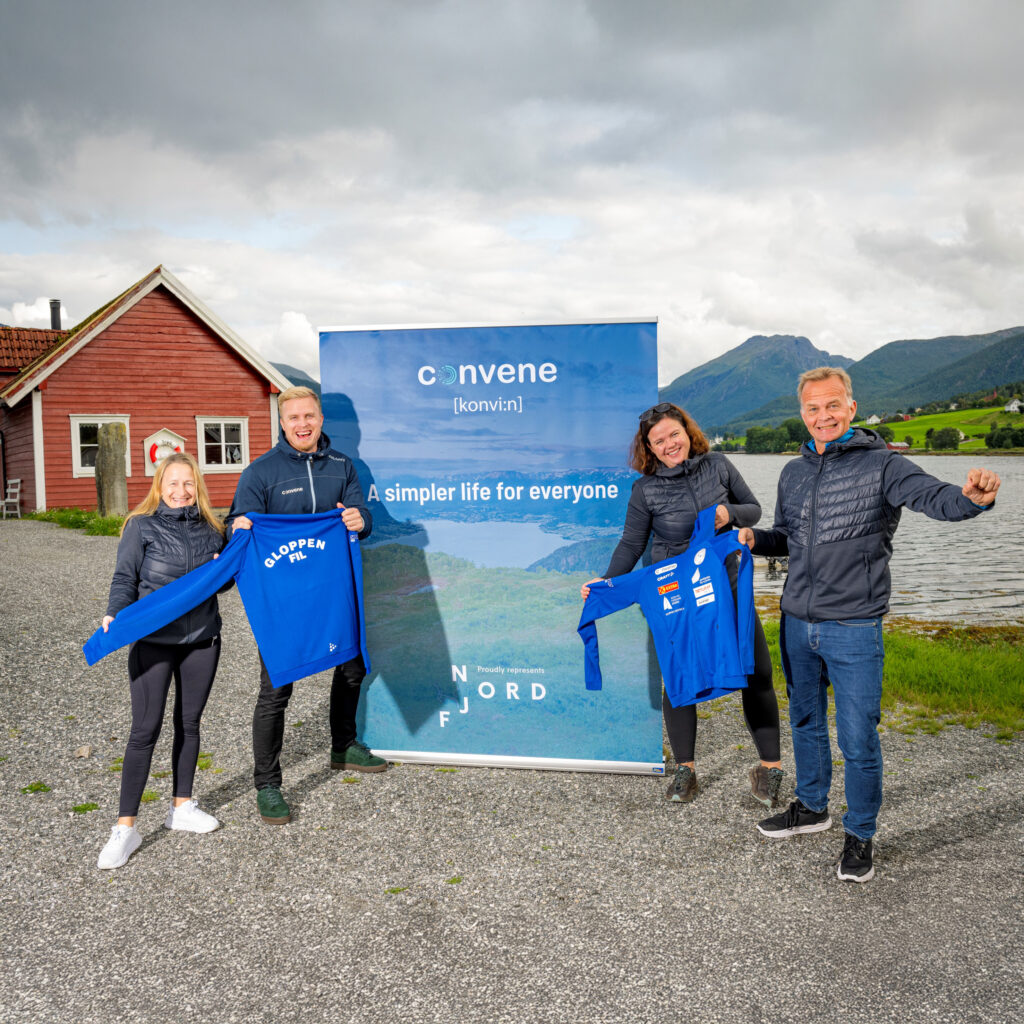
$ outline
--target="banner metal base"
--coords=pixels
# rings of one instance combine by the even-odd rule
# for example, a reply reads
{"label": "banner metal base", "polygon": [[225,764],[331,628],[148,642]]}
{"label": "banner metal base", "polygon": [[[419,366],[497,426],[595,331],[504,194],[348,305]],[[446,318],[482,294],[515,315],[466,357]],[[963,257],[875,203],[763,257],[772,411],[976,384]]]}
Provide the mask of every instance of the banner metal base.
{"label": "banner metal base", "polygon": [[374,747],[373,753],[390,761],[415,764],[428,764],[476,767],[502,768],[649,775],[660,777],[665,775],[664,762],[639,762],[502,755],[493,755],[381,749]]}

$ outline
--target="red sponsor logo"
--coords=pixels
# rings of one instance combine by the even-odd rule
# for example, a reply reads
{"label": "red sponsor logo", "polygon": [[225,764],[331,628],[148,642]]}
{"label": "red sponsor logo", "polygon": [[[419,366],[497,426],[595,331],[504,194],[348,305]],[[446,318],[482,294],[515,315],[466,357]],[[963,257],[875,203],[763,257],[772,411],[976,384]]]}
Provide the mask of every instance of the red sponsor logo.
{"label": "red sponsor logo", "polygon": [[658,587],[658,595],[665,595],[665,594],[679,589],[679,582],[674,582]]}

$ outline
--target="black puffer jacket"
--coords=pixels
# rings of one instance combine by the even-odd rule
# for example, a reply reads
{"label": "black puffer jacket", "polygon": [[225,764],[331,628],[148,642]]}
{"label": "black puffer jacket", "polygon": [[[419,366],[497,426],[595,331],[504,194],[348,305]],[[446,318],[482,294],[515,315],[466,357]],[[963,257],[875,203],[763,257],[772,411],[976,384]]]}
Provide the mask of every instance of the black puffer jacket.
{"label": "black puffer jacket", "polygon": [[849,441],[832,443],[820,456],[810,442],[801,447],[801,456],[788,463],[780,474],[774,529],[755,531],[754,554],[789,555],[789,570],[781,601],[782,612],[811,622],[878,617],[888,611],[891,583],[888,564],[892,553],[892,540],[904,505],[940,521],[961,521],[976,516],[983,510],[961,494],[961,488],[930,476],[902,454],[889,450],[877,433],[857,427]]}
{"label": "black puffer jacket", "polygon": [[630,572],[640,558],[653,531],[652,557],[656,562],[686,551],[698,513],[711,505],[724,504],[730,513],[730,525],[751,526],[760,519],[761,507],[740,474],[728,459],[719,453],[710,452],[691,457],[677,467],[659,466],[654,474],[642,476],[634,482],[621,539],[604,574],[606,578]]}
{"label": "black puffer jacket", "polygon": [[[106,615],[115,616],[127,606],[212,559],[225,546],[223,537],[202,518],[197,507],[171,508],[161,502],[154,514],[134,516],[126,523],[118,548],[116,565],[111,585]],[[222,626],[215,594],[189,612],[145,638],[149,642],[168,644],[196,643],[218,635]]]}

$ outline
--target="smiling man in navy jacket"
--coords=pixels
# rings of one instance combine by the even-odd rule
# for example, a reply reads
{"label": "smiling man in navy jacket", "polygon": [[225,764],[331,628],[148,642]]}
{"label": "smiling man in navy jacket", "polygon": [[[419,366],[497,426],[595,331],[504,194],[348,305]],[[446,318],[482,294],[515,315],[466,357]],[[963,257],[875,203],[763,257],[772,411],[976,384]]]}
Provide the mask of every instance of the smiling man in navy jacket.
{"label": "smiling man in navy jacket", "polygon": [[998,474],[982,469],[970,469],[963,487],[942,482],[887,446],[873,430],[851,426],[857,410],[848,373],[835,367],[820,367],[801,374],[797,390],[802,418],[812,438],[780,473],[773,530],[742,528],[737,537],[756,554],[789,556],[789,569],[781,601],[780,648],[789,697],[797,780],[796,799],[786,811],[763,820],[757,827],[764,836],[780,838],[826,830],[831,826],[828,805],[832,768],[827,712],[827,688],[831,684],[835,700],[837,738],[844,756],[846,811],[842,819],[846,838],[837,873],[840,879],[864,883],[874,876],[872,843],[882,796],[882,752],[878,734],[883,668],[882,616],[889,610],[891,544],[904,506],[942,521],[962,521],[977,516],[992,505],[1000,485]]}
{"label": "smiling man in navy jacket", "polygon": [[[329,438],[322,433],[323,416],[318,395],[307,387],[292,387],[277,396],[281,436],[275,447],[251,463],[241,474],[227,522],[231,526],[251,513],[278,514],[309,514],[341,507],[344,525],[363,539],[369,536],[373,525],[351,458],[331,448]],[[291,820],[290,809],[281,794],[282,774],[279,760],[283,743],[285,710],[293,690],[290,684],[274,689],[261,656],[260,689],[253,718],[254,781],[260,815],[267,824],[284,824]],[[356,714],[365,668],[362,658],[358,656],[334,669],[330,700],[331,768],[370,772],[383,772],[388,764],[374,755],[357,739]]]}

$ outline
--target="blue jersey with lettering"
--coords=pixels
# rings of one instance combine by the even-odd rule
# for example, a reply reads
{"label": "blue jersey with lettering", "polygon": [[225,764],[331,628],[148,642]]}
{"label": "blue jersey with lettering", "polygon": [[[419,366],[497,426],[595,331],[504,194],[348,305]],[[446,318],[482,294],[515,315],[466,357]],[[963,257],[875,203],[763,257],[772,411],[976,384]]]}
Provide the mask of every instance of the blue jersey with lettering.
{"label": "blue jersey with lettering", "polygon": [[348,531],[341,520],[342,509],[314,515],[276,515],[249,513],[252,530],[235,530],[220,556],[128,606],[116,616],[105,633],[99,628],[82,647],[89,666],[120,647],[140,639],[189,611],[234,578],[273,687],[278,687],[335,666],[362,654],[367,672],[371,667],[365,644],[361,554],[357,535]]}
{"label": "blue jersey with lettering", "polygon": [[[688,548],[683,554],[621,576],[591,584],[578,629],[585,646],[585,677],[587,689],[600,689],[602,684],[595,620],[638,603],[651,630],[668,700],[676,707],[698,703],[744,688],[754,667],[754,610],[752,560],[748,548],[736,540],[736,531],[714,535],[714,506],[700,512]],[[739,552],[735,603],[725,559],[734,552]]]}

